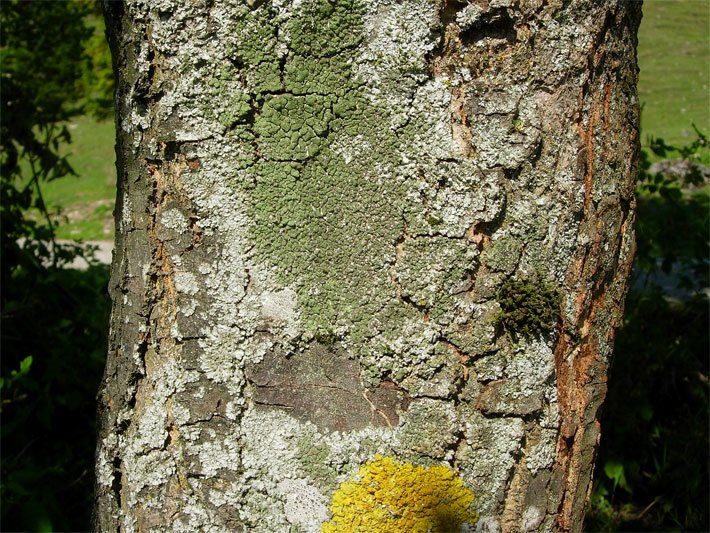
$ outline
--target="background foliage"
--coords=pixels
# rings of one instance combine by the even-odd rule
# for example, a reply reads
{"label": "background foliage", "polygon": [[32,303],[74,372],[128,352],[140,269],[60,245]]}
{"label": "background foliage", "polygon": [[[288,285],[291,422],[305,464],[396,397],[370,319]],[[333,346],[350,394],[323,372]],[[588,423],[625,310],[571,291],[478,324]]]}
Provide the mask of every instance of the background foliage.
{"label": "background foliage", "polygon": [[[93,485],[94,401],[105,357],[109,304],[106,292],[107,268],[94,262],[85,247],[55,241],[55,237],[111,238],[115,174],[113,168],[113,125],[105,119],[111,117],[112,73],[99,10],[93,1],[49,2],[0,1],[0,62],[2,89],[0,132],[0,196],[2,358],[0,368],[2,463],[1,469],[2,531],[88,531]],[[638,187],[637,254],[623,330],[619,333],[602,422],[603,431],[587,531],[708,531],[708,301],[708,184],[700,166],[687,166],[688,171],[668,175],[651,169],[651,163],[669,157],[710,164],[710,151],[703,133],[710,129],[708,106],[708,12],[707,1],[646,1],[640,39],[641,84],[644,131],[672,144],[651,137],[645,142]],[[86,271],[65,268],[78,254],[86,256],[91,266]]]}
{"label": "background foliage", "polygon": [[[68,120],[86,112],[109,117],[112,85],[106,41],[97,40],[90,21],[97,18],[96,6],[88,2],[30,2],[4,1],[0,3],[0,61],[2,88],[0,135],[0,229],[2,348],[0,390],[2,397],[1,451],[2,455],[0,492],[2,531],[88,531],[93,482],[95,396],[105,357],[109,302],[105,293],[108,271],[93,260],[86,246],[55,242],[56,220],[43,197],[43,188],[52,181],[78,180],[64,151],[71,139]],[[79,255],[91,265],[84,271],[64,268]]]}

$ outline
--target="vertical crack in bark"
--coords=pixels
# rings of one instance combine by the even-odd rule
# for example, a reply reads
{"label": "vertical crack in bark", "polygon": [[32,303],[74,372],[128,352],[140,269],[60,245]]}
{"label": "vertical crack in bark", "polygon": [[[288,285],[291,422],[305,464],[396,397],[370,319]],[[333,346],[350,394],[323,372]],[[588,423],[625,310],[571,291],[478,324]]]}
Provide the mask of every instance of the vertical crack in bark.
{"label": "vertical crack in bark", "polygon": [[454,395],[454,403],[455,405],[459,404],[461,400],[460,397],[463,387],[469,378],[469,366],[472,361],[472,357],[454,343],[447,338],[442,336],[438,341],[442,343],[455,355],[462,368],[462,378],[454,384],[457,389]]}
{"label": "vertical crack in bark", "polygon": [[451,119],[452,136],[459,146],[462,154],[464,158],[473,158],[474,154],[472,135],[469,126],[469,121],[465,109],[465,86],[461,85],[451,88]]}
{"label": "vertical crack in bark", "polygon": [[473,158],[474,150],[471,133],[465,107],[465,84],[460,74],[457,73],[457,68],[464,51],[463,44],[460,36],[461,30],[456,21],[456,15],[464,6],[453,0],[445,0],[440,13],[440,23],[442,27],[442,35],[438,47],[430,56],[428,60],[431,74],[435,77],[445,75],[449,76],[451,121],[450,123],[453,139],[459,145],[463,158]]}
{"label": "vertical crack in bark", "polygon": [[[180,348],[172,333],[177,317],[177,292],[174,279],[175,267],[165,244],[159,235],[160,218],[167,202],[175,198],[184,203],[186,196],[180,193],[179,174],[188,167],[188,163],[178,153],[179,149],[171,143],[161,143],[161,160],[147,162],[147,168],[152,181],[146,232],[151,251],[151,262],[143,296],[145,309],[144,324],[145,332],[141,334],[142,340],[140,354],[143,372],[135,386],[132,405],[133,418],[151,406],[154,387],[154,377],[167,358],[179,357]],[[166,426],[167,435],[161,449],[167,449],[179,445],[179,437],[172,414],[170,395],[164,407],[167,415]],[[139,504],[133,512],[138,516],[142,513],[143,505]],[[126,440],[133,437],[126,433]],[[125,505],[125,497],[121,507]]]}
{"label": "vertical crack in bark", "polygon": [[594,158],[595,160],[594,144],[595,128],[598,117],[598,107],[593,103],[587,128],[582,133],[585,145],[586,161],[585,175],[583,179],[584,183],[584,209],[587,210],[591,200],[593,183],[592,183],[594,172]]}
{"label": "vertical crack in bark", "polygon": [[521,530],[522,518],[524,508],[525,498],[530,479],[526,464],[526,456],[527,440],[524,434],[520,447],[519,457],[514,466],[506,488],[506,493],[510,495],[504,502],[504,507],[501,519],[501,529],[502,533],[515,533]]}

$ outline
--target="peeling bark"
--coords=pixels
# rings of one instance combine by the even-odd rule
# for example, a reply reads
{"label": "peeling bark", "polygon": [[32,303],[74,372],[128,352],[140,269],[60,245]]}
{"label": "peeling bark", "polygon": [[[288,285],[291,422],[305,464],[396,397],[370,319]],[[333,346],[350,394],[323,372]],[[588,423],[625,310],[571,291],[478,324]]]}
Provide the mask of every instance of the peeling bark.
{"label": "peeling bark", "polygon": [[[621,1],[415,0],[273,0],[230,3],[126,0],[106,3],[107,26],[117,74],[117,236],[111,283],[113,302],[109,354],[99,402],[95,527],[101,531],[317,531],[329,517],[328,504],[339,485],[378,454],[421,465],[446,463],[477,496],[478,531],[581,531],[600,430],[596,414],[604,398],[614,332],[620,323],[633,249],[634,196],[638,134],[635,50],[641,3]],[[562,298],[548,329],[509,331],[513,320],[501,321],[501,288],[509,280],[538,280],[555,287]]]}

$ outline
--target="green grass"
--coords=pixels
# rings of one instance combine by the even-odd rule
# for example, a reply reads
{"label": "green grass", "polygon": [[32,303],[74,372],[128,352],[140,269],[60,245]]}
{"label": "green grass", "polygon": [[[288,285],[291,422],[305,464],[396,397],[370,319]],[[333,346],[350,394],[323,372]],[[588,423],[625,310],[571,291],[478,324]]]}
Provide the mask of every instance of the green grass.
{"label": "green grass", "polygon": [[61,209],[57,234],[60,239],[112,240],[114,235],[112,214],[116,192],[116,179],[114,147],[115,128],[112,120],[97,121],[87,116],[77,118],[68,126],[72,137],[72,144],[68,146],[69,160],[78,176],[69,176],[44,184],[43,192],[50,210]]}
{"label": "green grass", "polygon": [[[643,17],[639,33],[639,64],[640,68],[639,97],[642,107],[642,133],[645,139],[650,136],[663,138],[668,144],[685,145],[694,140],[693,123],[706,135],[710,130],[710,0],[645,0],[643,7]],[[710,161],[710,155],[706,153],[702,159],[707,165]]]}
{"label": "green grass", "polygon": [[[661,137],[669,144],[684,145],[693,141],[692,123],[707,135],[710,131],[710,0],[646,0],[643,7],[644,15],[639,34],[639,57],[640,69],[639,96],[642,107],[642,133],[645,140],[648,136]],[[72,140],[70,161],[79,177],[67,177],[45,185],[44,191],[49,206],[62,209],[65,218],[58,228],[59,238],[113,240],[113,219],[111,214],[115,196],[114,135],[114,121],[98,122],[88,117],[79,117],[71,126]],[[701,158],[703,163],[710,164],[710,151],[706,151]]]}

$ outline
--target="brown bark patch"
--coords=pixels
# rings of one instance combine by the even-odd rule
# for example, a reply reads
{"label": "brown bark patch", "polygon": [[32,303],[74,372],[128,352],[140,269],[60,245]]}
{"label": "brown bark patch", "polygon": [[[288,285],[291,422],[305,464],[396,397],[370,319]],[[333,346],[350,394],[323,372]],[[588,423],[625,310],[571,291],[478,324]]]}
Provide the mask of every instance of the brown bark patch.
{"label": "brown bark patch", "polygon": [[258,408],[281,409],[298,419],[310,421],[323,430],[344,432],[362,429],[369,426],[394,427],[399,424],[400,416],[409,407],[409,396],[392,382],[383,381],[375,390],[368,390],[362,383],[359,363],[333,347],[314,342],[304,351],[287,356],[272,351],[268,353],[260,363],[247,367],[246,375],[252,386],[252,400]]}

